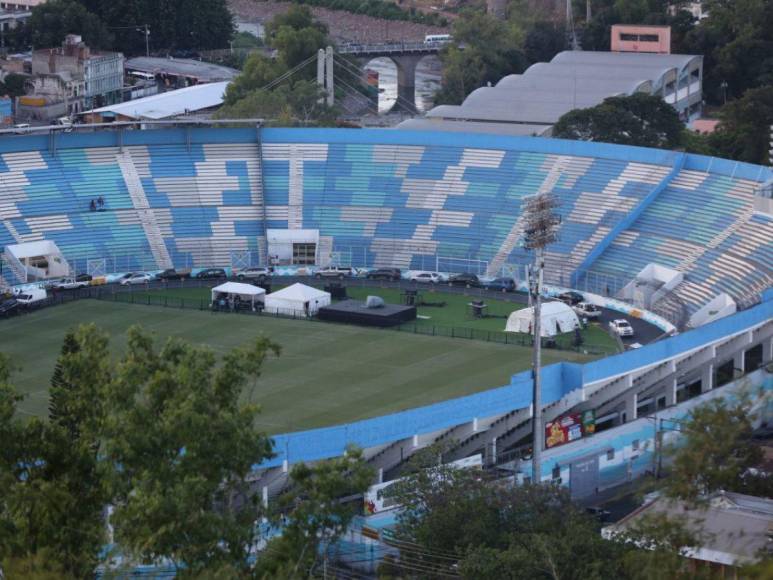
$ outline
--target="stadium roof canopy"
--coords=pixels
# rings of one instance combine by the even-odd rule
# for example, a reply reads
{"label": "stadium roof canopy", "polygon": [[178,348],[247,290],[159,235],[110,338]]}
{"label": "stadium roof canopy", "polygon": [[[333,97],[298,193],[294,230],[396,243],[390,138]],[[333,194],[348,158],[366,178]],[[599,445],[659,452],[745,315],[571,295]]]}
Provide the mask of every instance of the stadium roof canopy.
{"label": "stadium roof canopy", "polygon": [[[548,63],[535,63],[522,74],[505,76],[495,86],[482,87],[472,92],[461,105],[441,105],[427,112],[425,118],[434,121],[431,126],[415,120],[403,122],[399,128],[432,128],[438,130],[488,132],[513,135],[538,135],[549,133],[552,125],[563,115],[573,109],[596,106],[609,96],[629,95],[639,92],[664,95],[673,94],[681,80],[683,85],[691,71],[700,70],[702,57],[689,55],[597,52],[587,51],[565,51],[557,55]],[[505,125],[500,129],[493,129],[496,124]]]}
{"label": "stadium roof canopy", "polygon": [[111,113],[118,116],[141,120],[157,120],[169,118],[218,106],[223,103],[224,93],[230,81],[196,85],[180,89],[166,92],[134,100],[98,108],[85,113]]}

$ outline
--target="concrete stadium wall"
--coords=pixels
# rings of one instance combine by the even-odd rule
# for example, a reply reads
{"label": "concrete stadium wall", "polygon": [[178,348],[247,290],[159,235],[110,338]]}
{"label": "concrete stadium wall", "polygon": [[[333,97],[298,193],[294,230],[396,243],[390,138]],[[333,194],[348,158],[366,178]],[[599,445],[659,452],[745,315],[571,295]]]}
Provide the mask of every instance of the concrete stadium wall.
{"label": "concrete stadium wall", "polygon": [[[274,437],[276,457],[256,467],[265,468],[307,461],[313,461],[342,455],[350,443],[366,449],[419,435],[441,431],[458,425],[530,407],[531,403],[531,371],[513,375],[510,384],[479,393],[397,413],[337,426],[278,435]],[[543,403],[547,406],[560,401],[567,408],[586,399],[586,390],[603,381],[630,374],[681,356],[770,322],[773,318],[773,298],[755,307],[689,332],[675,336],[641,348],[585,364],[559,363],[543,368]]]}

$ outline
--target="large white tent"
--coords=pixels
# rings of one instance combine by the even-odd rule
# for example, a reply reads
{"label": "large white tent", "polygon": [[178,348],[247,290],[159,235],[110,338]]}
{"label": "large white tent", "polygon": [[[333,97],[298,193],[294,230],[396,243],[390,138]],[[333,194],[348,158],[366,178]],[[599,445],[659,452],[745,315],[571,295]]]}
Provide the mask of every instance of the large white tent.
{"label": "large white tent", "polygon": [[331,302],[331,294],[300,283],[296,283],[292,285],[266,296],[265,301],[265,310],[268,312],[288,315],[293,316],[312,316],[322,307],[329,305]]}
{"label": "large white tent", "polygon": [[240,301],[244,301],[250,303],[252,310],[255,310],[255,304],[264,302],[265,294],[265,289],[248,284],[233,282],[226,282],[211,289],[211,300],[214,305],[221,299],[225,299],[232,306],[234,298],[238,297]]}
{"label": "large white tent", "polygon": [[[579,326],[579,320],[572,308],[562,302],[555,301],[542,304],[541,309],[541,337],[551,337],[563,333],[570,332]],[[512,312],[508,318],[505,331],[510,332],[531,333],[534,314],[533,307]]]}

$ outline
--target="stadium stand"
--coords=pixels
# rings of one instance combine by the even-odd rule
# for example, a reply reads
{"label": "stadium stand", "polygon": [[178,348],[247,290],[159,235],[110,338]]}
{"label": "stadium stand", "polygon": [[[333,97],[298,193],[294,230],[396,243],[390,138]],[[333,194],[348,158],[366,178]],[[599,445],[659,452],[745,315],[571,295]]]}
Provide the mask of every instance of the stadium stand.
{"label": "stadium stand", "polygon": [[[547,282],[568,286],[585,269],[629,280],[651,262],[685,272],[685,279],[675,292],[694,311],[722,291],[744,306],[752,304],[761,290],[771,285],[771,216],[753,212],[754,188],[771,177],[770,169],[666,151],[547,139],[402,131],[262,129],[243,129],[186,128],[149,131],[113,131],[45,137],[8,137],[0,144],[1,242],[6,244],[45,239],[54,240],[70,263],[84,264],[90,259],[122,257],[123,269],[232,266],[238,253],[251,253],[253,263],[265,263],[266,229],[317,229],[325,252],[345,256],[348,265],[423,269],[440,257],[457,260],[459,270],[475,267],[478,273],[497,275],[505,266],[529,263],[530,257],[521,246],[520,206],[524,197],[548,189],[560,197],[562,222],[560,241],[549,248]],[[104,211],[91,211],[90,200],[104,198]]]}

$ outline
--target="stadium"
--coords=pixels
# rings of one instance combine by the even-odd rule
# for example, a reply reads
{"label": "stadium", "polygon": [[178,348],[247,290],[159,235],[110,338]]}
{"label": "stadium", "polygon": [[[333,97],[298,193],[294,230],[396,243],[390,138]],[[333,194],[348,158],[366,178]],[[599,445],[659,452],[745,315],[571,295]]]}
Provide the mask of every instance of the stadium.
{"label": "stadium", "polygon": [[[131,124],[5,137],[0,144],[0,185],[3,195],[0,241],[5,248],[3,275],[7,287],[26,288],[37,284],[29,258],[14,252],[31,244],[70,275],[88,273],[92,285],[59,297],[60,304],[5,321],[0,347],[23,366],[18,383],[31,394],[22,410],[32,415],[45,413],[47,380],[64,331],[80,321],[93,321],[109,331],[118,345],[128,325],[138,321],[161,336],[179,335],[223,350],[261,332],[285,346],[285,355],[268,364],[259,394],[266,430],[274,436],[276,457],[256,467],[255,484],[266,500],[282,490],[290,465],[338,456],[357,443],[385,481],[417,450],[437,441],[453,442],[446,457],[450,461],[480,454],[486,465],[510,468],[518,478],[529,474],[529,461],[518,453],[529,433],[531,394],[528,342],[507,341],[503,320],[471,320],[465,311],[472,298],[483,297],[501,317],[525,306],[525,300],[472,288],[433,288],[423,293],[446,301],[448,316],[420,308],[418,321],[403,332],[269,316],[238,317],[208,311],[208,281],[123,288],[111,283],[128,272],[220,268],[230,275],[250,267],[274,265],[273,286],[299,281],[320,284],[313,276],[326,267],[352,267],[361,275],[348,284],[355,299],[378,293],[396,304],[410,287],[409,272],[471,273],[482,278],[511,277],[523,290],[532,253],[523,247],[523,199],[549,190],[560,200],[560,238],[547,252],[545,283],[551,296],[573,289],[614,317],[628,317],[651,343],[621,353],[604,330],[585,335],[585,347],[546,349],[543,393],[544,421],[593,410],[600,433],[546,451],[542,478],[560,479],[579,498],[651,468],[655,431],[646,417],[654,412],[677,417],[699,401],[736,392],[742,382],[764,389],[758,403],[766,405],[773,382],[763,368],[773,360],[773,212],[769,195],[770,168],[677,152],[552,139],[393,130],[294,129],[159,123],[137,131]],[[404,279],[398,282],[365,284],[361,276],[376,268],[400,268]]]}

